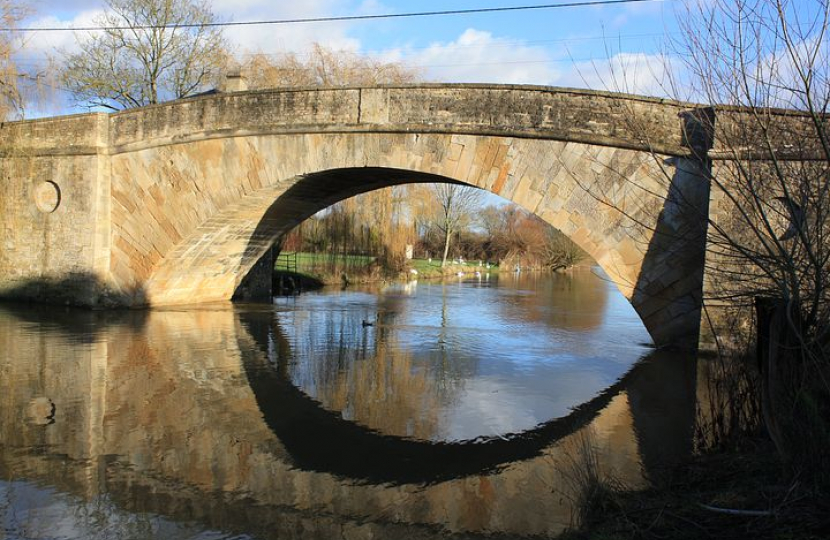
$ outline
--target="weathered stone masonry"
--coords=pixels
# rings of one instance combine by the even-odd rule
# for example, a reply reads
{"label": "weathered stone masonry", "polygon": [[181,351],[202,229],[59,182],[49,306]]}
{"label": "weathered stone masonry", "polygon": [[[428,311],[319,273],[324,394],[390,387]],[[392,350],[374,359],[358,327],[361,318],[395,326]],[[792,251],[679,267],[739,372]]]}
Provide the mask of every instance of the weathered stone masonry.
{"label": "weathered stone masonry", "polygon": [[[76,303],[89,306],[179,304],[229,299],[242,279],[278,236],[328,204],[364,191],[405,182],[456,181],[481,187],[522,205],[572,238],[598,262],[638,311],[658,345],[697,343],[703,278],[703,253],[709,193],[705,167],[688,148],[681,113],[695,109],[692,105],[650,98],[557,88],[471,85],[419,85],[383,88],[312,89],[247,92],[206,96],[112,114],[81,115],[5,124],[0,132],[2,183],[0,187],[0,292],[3,296]],[[695,204],[678,205],[671,194],[680,191]]]}

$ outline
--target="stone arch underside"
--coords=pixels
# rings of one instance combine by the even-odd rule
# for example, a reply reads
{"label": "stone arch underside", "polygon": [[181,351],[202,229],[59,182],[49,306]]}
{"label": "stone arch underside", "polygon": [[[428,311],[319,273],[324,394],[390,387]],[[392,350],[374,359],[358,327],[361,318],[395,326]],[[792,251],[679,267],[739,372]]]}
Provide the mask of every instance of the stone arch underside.
{"label": "stone arch underside", "polygon": [[696,343],[699,329],[702,272],[695,271],[702,255],[676,240],[689,234],[690,222],[671,208],[671,189],[684,178],[677,160],[658,161],[650,152],[576,142],[488,135],[346,132],[332,133],[254,135],[200,140],[119,153],[111,156],[112,222],[111,279],[133,305],[179,304],[229,299],[243,277],[278,237],[315,212],[339,200],[380,187],[409,182],[442,180],[466,183],[493,192],[528,209],[567,235],[595,259],[635,308],[658,345]]}

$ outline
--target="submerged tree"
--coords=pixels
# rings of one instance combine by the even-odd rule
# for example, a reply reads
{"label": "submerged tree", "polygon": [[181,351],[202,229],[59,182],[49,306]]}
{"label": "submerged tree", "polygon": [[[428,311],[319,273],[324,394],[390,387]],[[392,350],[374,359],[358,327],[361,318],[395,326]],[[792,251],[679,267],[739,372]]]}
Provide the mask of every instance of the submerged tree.
{"label": "submerged tree", "polygon": [[104,28],[78,41],[80,51],[67,57],[62,75],[63,82],[78,103],[88,106],[116,110],[155,104],[165,100],[183,98],[197,93],[216,80],[226,64],[226,43],[219,28],[207,25],[217,22],[208,3],[203,0],[106,0],[107,11],[95,20],[95,24]]}

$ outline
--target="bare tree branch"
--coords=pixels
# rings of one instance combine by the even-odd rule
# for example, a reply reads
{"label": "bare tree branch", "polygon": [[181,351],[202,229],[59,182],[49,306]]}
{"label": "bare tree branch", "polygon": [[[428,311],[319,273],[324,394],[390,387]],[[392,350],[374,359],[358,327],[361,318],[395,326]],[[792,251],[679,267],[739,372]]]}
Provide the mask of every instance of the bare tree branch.
{"label": "bare tree branch", "polygon": [[[107,10],[95,23],[110,28],[101,32],[78,37],[80,52],[66,56],[62,76],[63,82],[79,104],[116,110],[153,104],[166,100],[187,97],[217,82],[219,74],[227,62],[227,44],[219,29],[198,26],[216,21],[206,0],[106,0]],[[197,25],[182,29],[181,25]]]}

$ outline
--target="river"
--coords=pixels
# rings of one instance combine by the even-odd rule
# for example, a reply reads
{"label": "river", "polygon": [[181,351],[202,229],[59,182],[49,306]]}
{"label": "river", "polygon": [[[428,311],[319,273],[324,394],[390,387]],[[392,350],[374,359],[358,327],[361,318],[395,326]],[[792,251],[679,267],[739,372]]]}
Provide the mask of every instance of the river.
{"label": "river", "polygon": [[695,360],[673,353],[652,350],[647,332],[624,297],[594,269],[582,268],[563,274],[509,274],[317,292],[275,299],[273,305],[220,304],[186,309],[92,312],[59,307],[0,305],[0,538],[199,538],[407,538],[555,536],[573,523],[586,470],[636,490],[691,451],[695,401]]}

